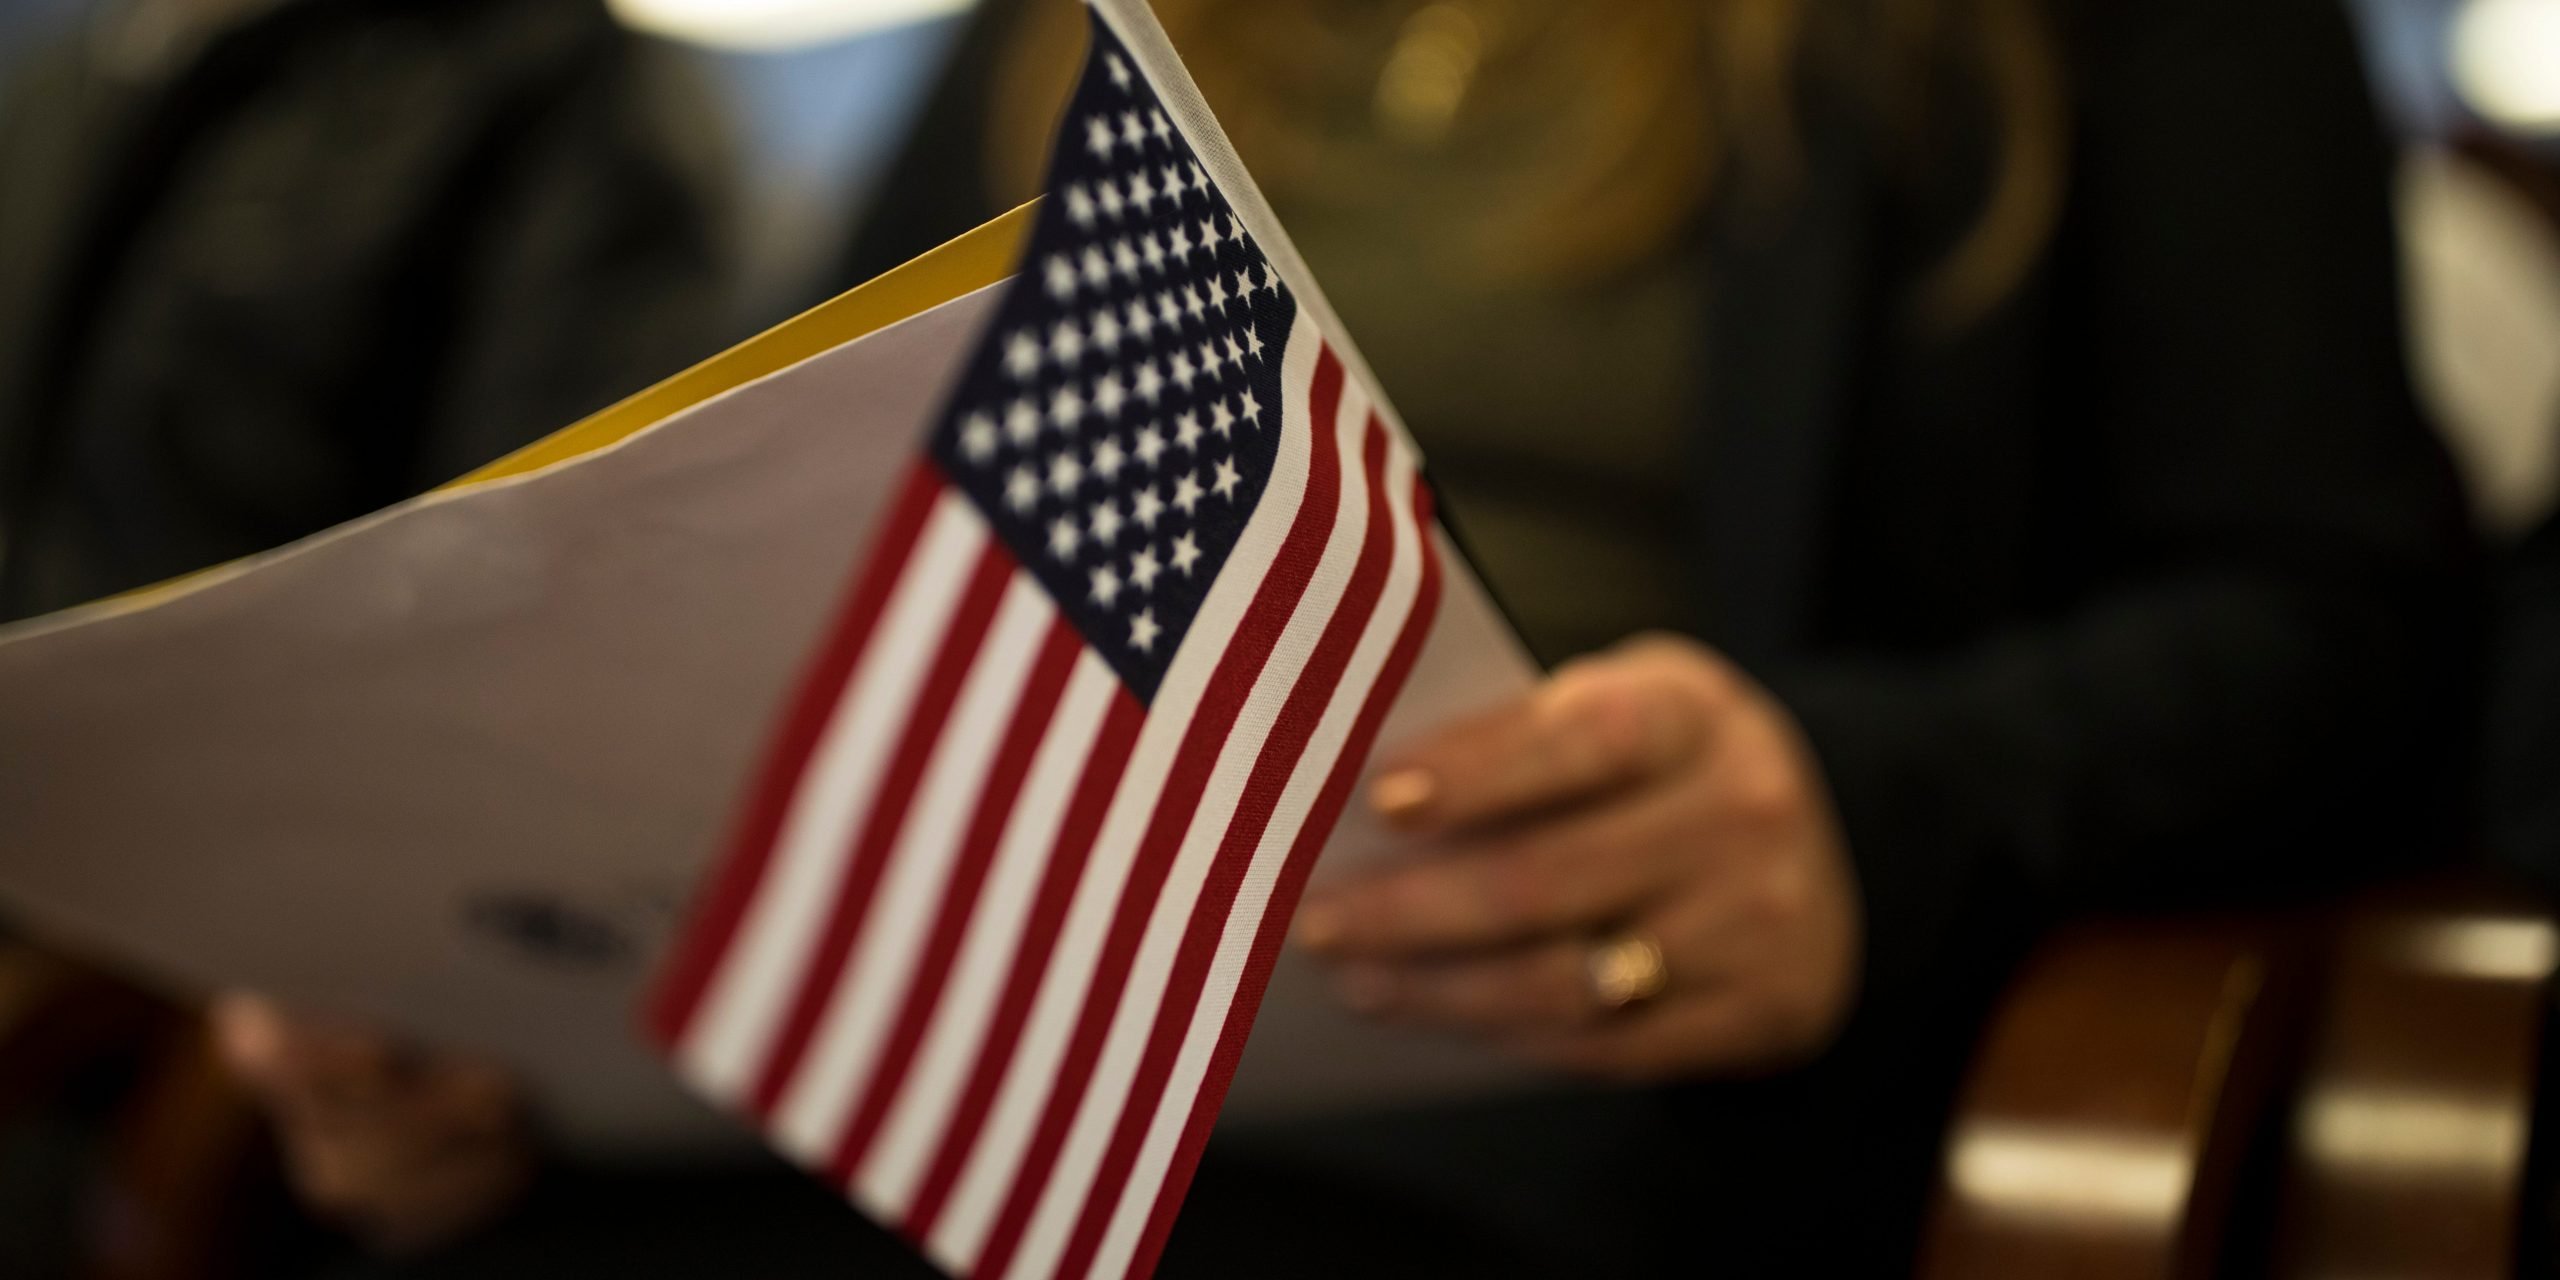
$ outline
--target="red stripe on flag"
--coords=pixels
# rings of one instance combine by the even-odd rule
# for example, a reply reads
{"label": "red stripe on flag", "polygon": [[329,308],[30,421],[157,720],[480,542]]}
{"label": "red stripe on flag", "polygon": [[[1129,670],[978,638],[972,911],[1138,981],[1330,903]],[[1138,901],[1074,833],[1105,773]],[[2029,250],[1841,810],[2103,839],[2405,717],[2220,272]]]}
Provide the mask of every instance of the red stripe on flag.
{"label": "red stripe on flag", "polygon": [[922,1248],[965,1166],[1017,1045],[1073,895],[1145,719],[1145,709],[1115,677],[1110,704],[1050,854],[1004,988],[990,1022],[988,1033],[940,1146],[901,1225],[905,1238]]}
{"label": "red stripe on flag", "polygon": [[1154,904],[1189,828],[1214,763],[1235,721],[1322,557],[1340,494],[1340,470],[1334,423],[1342,382],[1342,368],[1329,347],[1320,347],[1310,393],[1310,420],[1315,434],[1305,497],[1251,605],[1230,638],[1185,731],[1174,763],[1139,848],[1068,1047],[1044,1105],[1044,1113],[973,1272],[986,1277],[1003,1274],[1054,1171],[1055,1160],[1085,1093]]}
{"label": "red stripe on flag", "polygon": [[788,1085],[838,985],[847,956],[856,941],[916,790],[1017,565],[1000,539],[989,536],[941,640],[888,767],[874,790],[872,806],[854,843],[816,952],[804,967],[786,1021],[768,1054],[749,1100],[755,1115],[768,1115]]}
{"label": "red stripe on flag", "polygon": [[1112,1217],[1187,1034],[1236,897],[1270,821],[1307,746],[1333,699],[1354,649],[1368,625],[1384,585],[1396,535],[1384,485],[1385,432],[1372,417],[1362,449],[1368,516],[1362,544],[1344,592],[1274,723],[1242,791],[1244,802],[1226,830],[1186,927],[1144,1054],[1056,1274],[1063,1277],[1084,1275]]}
{"label": "red stripe on flag", "polygon": [[839,1139],[829,1166],[838,1184],[848,1184],[900,1090],[936,1010],[1024,780],[1055,713],[1084,642],[1074,625],[1062,615],[1054,617],[989,769],[969,825],[957,849],[949,884],[898,1015],[886,1038],[867,1093]]}
{"label": "red stripe on flag", "polygon": [[945,483],[932,463],[919,460],[909,471],[887,514],[876,545],[784,712],[784,718],[743,805],[724,858],[699,891],[690,927],[678,938],[650,1002],[645,1024],[651,1038],[672,1051],[691,1023],[761,884],[804,768],[826,730],[845,687],[866,650],[879,619]]}
{"label": "red stripe on flag", "polygon": [[1441,567],[1432,538],[1431,496],[1427,487],[1417,478],[1413,510],[1423,558],[1423,576],[1415,603],[1315,806],[1294,843],[1261,924],[1221,1035],[1128,1271],[1128,1280],[1143,1280],[1153,1273],[1232,1080],[1294,912],[1308,877],[1375,742],[1380,727],[1410,673],[1431,628],[1441,590]]}

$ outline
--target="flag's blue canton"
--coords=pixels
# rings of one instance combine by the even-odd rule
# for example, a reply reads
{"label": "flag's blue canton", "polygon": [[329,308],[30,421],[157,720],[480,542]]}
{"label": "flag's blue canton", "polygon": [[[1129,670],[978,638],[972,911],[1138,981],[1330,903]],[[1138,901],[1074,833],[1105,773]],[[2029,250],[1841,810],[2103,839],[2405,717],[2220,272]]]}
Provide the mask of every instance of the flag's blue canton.
{"label": "flag's blue canton", "polygon": [[1052,157],[1047,196],[1019,273],[932,438],[931,453],[1143,702],[1151,697],[1268,483],[1283,419],[1280,367],[1296,305],[1177,130],[1127,51],[1096,17],[1090,54]]}

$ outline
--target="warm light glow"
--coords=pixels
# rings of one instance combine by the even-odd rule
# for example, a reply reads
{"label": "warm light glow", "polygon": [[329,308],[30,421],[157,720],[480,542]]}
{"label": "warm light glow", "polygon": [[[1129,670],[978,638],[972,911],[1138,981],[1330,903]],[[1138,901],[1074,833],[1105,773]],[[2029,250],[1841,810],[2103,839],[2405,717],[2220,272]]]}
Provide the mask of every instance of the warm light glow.
{"label": "warm light glow", "polygon": [[2304,1118],[2308,1144],[2328,1163],[2395,1177],[2508,1178],[2521,1166],[2526,1138],[2525,1113],[2493,1102],[2375,1088],[2342,1087],[2327,1091],[2308,1102]]}
{"label": "warm light glow", "polygon": [[2457,15],[2451,41],[2452,74],[2459,92],[2475,111],[2491,122],[2518,131],[2560,132],[2560,0],[2470,0]]}
{"label": "warm light glow", "polygon": [[768,50],[824,43],[883,28],[957,13],[971,7],[973,0],[608,0],[608,7],[619,21],[633,29],[675,40],[726,48]]}
{"label": "warm light glow", "polygon": [[1997,1216],[2056,1220],[2101,1227],[2147,1228],[2176,1217],[2188,1194],[2191,1171],[2185,1151],[2175,1142],[1982,1124],[1960,1133],[1950,1158],[1949,1181],[1971,1210]]}
{"label": "warm light glow", "polygon": [[2549,979],[2560,956],[2560,937],[2549,922],[2527,918],[2481,918],[2433,924],[2412,930],[2405,939],[2404,955],[2416,968],[2449,976],[2486,981],[2537,983]]}

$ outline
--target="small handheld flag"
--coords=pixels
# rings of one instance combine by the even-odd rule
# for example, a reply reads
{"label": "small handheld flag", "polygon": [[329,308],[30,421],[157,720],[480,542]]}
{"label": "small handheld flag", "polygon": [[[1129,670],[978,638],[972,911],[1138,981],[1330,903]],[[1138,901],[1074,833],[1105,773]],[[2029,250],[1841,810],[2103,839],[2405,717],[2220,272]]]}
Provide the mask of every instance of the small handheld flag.
{"label": "small handheld flag", "polygon": [[1086,65],[1052,157],[1049,190],[1023,263],[881,525],[660,983],[650,1023],[681,1075],[958,1276],[1122,1277],[1150,1272],[1227,1087],[1296,900],[1432,622],[1441,579],[1419,462],[1140,2],[1099,0]]}

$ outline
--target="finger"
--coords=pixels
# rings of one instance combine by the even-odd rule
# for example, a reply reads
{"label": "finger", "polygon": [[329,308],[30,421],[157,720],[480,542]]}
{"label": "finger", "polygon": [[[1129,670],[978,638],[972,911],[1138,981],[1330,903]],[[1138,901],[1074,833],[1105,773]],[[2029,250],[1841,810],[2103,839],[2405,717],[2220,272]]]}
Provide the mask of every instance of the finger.
{"label": "finger", "polygon": [[323,1108],[280,1113],[278,1126],[299,1185],[311,1202],[336,1212],[361,1215],[381,1204],[413,1199],[449,1166],[483,1161],[515,1144],[520,1135],[514,1085],[501,1068],[473,1062],[437,1063],[392,1095],[371,1106]]}
{"label": "finger", "polygon": [[254,1082],[293,1086],[336,1078],[365,1078],[391,1074],[401,1066],[405,1055],[390,1038],[362,1029],[293,1015],[262,994],[236,990],[215,997],[205,1012],[221,1056],[237,1073]]}
{"label": "finger", "polygon": [[511,1129],[520,1119],[522,1101],[513,1075],[496,1064],[477,1060],[457,1059],[440,1061],[421,1081],[418,1112],[439,1130],[458,1138],[476,1140]]}
{"label": "finger", "polygon": [[1594,932],[1637,911],[1678,877],[1688,800],[1668,791],[1477,841],[1311,894],[1299,913],[1297,933],[1301,944],[1317,952],[1345,956],[1390,956],[1498,948],[1559,932]]}
{"label": "finger", "polygon": [[285,1066],[305,1081],[317,1086],[369,1090],[386,1085],[405,1073],[413,1063],[412,1055],[391,1037],[369,1030],[321,1021],[287,1018],[284,1023]]}
{"label": "finger", "polygon": [[403,1249],[450,1235],[454,1228],[501,1206],[518,1192],[530,1163],[521,1146],[487,1136],[429,1135],[392,1128],[384,1131],[332,1133],[303,1132],[287,1142],[287,1155],[297,1190],[312,1208],[352,1229],[379,1248]]}
{"label": "finger", "polygon": [[1353,1011],[1385,1021],[1498,1034],[1529,1033],[1575,1027],[1608,1013],[1594,993],[1589,967],[1589,944],[1579,941],[1552,940],[1497,952],[1407,963],[1353,962],[1336,974],[1336,992]]}
{"label": "finger", "polygon": [[279,1129],[296,1188],[312,1207],[334,1217],[364,1217],[404,1186],[413,1185],[430,1162],[429,1153],[376,1125],[339,1125],[285,1124]]}
{"label": "finger", "polygon": [[413,1057],[390,1039],[367,1033],[289,1024],[285,1050],[272,1078],[271,1104],[297,1122],[327,1125],[378,1123],[416,1100],[418,1083]]}
{"label": "finger", "polygon": [[1669,998],[1571,1029],[1514,1036],[1503,1041],[1507,1049],[1530,1062],[1567,1073],[1622,1082],[1653,1082],[1756,1065],[1771,1056],[1768,1038],[1752,1005],[1739,993],[1713,988],[1696,994]]}
{"label": "finger", "polygon": [[1727,681],[1641,654],[1615,653],[1561,669],[1540,690],[1519,702],[1450,727],[1397,754],[1371,787],[1371,804],[1388,822],[1417,833],[1441,832],[1527,814],[1630,785],[1671,769],[1695,752],[1725,700]]}

